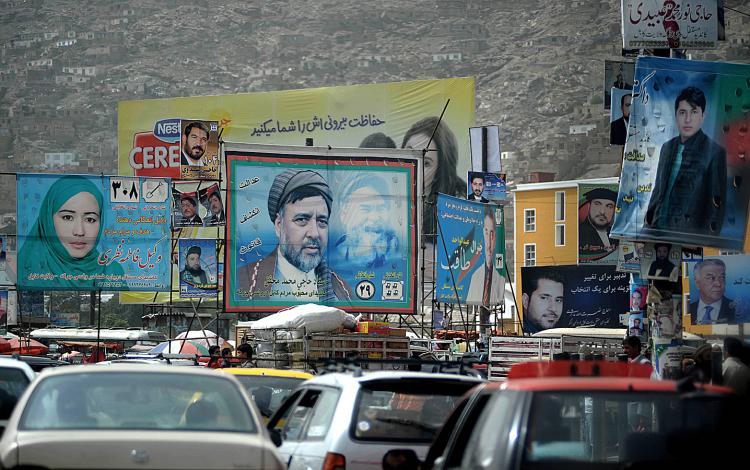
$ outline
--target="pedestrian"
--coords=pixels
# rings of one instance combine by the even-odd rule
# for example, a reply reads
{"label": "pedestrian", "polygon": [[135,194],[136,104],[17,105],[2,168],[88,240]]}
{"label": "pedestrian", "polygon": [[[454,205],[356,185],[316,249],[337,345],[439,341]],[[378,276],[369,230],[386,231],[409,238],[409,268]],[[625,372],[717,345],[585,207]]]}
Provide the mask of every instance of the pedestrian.
{"label": "pedestrian", "polygon": [[224,368],[232,367],[231,363],[232,361],[231,352],[231,348],[227,347],[226,347],[221,350],[221,367]]}
{"label": "pedestrian", "polygon": [[223,363],[220,353],[221,349],[218,345],[214,345],[209,347],[209,353],[210,357],[206,367],[210,368],[221,368]]}
{"label": "pedestrian", "polygon": [[629,363],[635,363],[651,365],[651,361],[641,353],[642,345],[640,338],[637,336],[627,336],[622,343],[624,353],[627,355]]}
{"label": "pedestrian", "polygon": [[688,367],[687,373],[692,377],[694,381],[702,383],[710,383],[712,376],[712,359],[711,344],[705,343],[697,348],[693,356],[694,364],[692,367]]}
{"label": "pedestrian", "polygon": [[741,361],[743,349],[743,345],[741,341],[734,337],[727,337],[724,341],[724,351],[725,359],[722,365],[723,381],[724,385],[733,389],[739,396],[747,396],[750,391],[750,368]]}
{"label": "pedestrian", "polygon": [[251,345],[247,343],[241,343],[237,348],[237,356],[241,362],[240,367],[253,367],[254,365],[252,361],[253,359],[253,350]]}

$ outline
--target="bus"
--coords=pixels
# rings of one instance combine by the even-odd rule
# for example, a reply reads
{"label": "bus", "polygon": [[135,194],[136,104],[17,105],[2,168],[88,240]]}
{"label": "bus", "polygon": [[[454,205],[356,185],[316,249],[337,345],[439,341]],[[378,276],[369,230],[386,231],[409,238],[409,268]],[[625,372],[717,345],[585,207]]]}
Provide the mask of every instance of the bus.
{"label": "bus", "polygon": [[163,332],[146,330],[135,328],[103,328],[99,330],[95,328],[77,328],[62,327],[58,328],[44,328],[31,331],[29,337],[41,342],[49,347],[51,353],[54,353],[62,346],[95,347],[98,339],[103,348],[112,349],[123,351],[133,348],[144,350],[149,349],[168,339]]}

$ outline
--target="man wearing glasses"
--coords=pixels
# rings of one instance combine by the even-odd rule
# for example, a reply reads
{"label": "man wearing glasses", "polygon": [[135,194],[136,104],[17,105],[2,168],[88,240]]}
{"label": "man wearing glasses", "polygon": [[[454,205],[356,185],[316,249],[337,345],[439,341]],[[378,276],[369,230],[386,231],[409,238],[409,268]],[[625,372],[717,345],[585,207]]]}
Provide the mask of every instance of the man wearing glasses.
{"label": "man wearing glasses", "polygon": [[621,97],[621,103],[622,117],[612,122],[610,128],[610,145],[625,145],[627,134],[628,122],[630,113],[632,97],[630,94],[626,94]]}

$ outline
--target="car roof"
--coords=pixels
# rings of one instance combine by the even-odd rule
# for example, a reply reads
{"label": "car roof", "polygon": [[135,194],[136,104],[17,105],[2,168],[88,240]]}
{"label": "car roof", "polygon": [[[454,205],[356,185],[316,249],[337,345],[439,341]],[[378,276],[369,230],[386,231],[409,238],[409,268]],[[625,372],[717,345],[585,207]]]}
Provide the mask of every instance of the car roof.
{"label": "car roof", "polygon": [[308,381],[309,384],[316,384],[342,387],[347,385],[367,383],[372,382],[404,379],[433,380],[451,381],[473,383],[481,383],[485,380],[476,377],[454,374],[423,372],[401,371],[380,371],[359,375],[339,372],[333,373],[327,373],[313,378]]}
{"label": "car roof", "polygon": [[72,365],[67,367],[55,368],[48,368],[42,371],[42,376],[46,377],[62,375],[89,374],[97,374],[120,373],[133,372],[144,373],[177,374],[202,375],[209,377],[221,376],[215,373],[212,369],[208,369],[201,367],[174,367],[169,365],[157,364],[123,364],[117,364],[117,367],[94,367],[91,365]]}
{"label": "car roof", "polygon": [[224,368],[218,370],[234,375],[268,376],[307,379],[314,377],[314,375],[304,371],[267,368],[231,367],[233,368]]}
{"label": "car roof", "polygon": [[13,368],[21,370],[32,380],[35,374],[32,368],[26,363],[16,359],[10,358],[0,358],[0,367],[5,368]]}
{"label": "car roof", "polygon": [[[548,391],[598,391],[651,392],[677,392],[677,382],[669,380],[653,380],[646,378],[618,377],[551,377],[543,378],[517,379],[487,384],[487,390],[513,390],[533,392]],[[712,392],[727,393],[731,392],[730,388],[712,385],[695,385],[698,389]]]}

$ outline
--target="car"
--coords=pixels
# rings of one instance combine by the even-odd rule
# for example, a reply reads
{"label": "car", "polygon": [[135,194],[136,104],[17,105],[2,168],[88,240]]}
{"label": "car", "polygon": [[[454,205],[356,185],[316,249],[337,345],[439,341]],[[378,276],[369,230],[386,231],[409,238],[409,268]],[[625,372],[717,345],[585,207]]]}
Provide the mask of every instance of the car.
{"label": "car", "polygon": [[290,470],[301,469],[381,469],[383,459],[389,450],[406,447],[422,458],[445,418],[464,393],[484,380],[466,375],[400,371],[386,371],[363,374],[355,372],[349,373],[337,372],[320,375],[303,383],[282,405],[272,417],[267,426]]}
{"label": "car", "polygon": [[0,436],[7,424],[9,418],[18,400],[24,391],[33,380],[36,375],[29,365],[24,362],[14,359],[4,358],[0,358]]}
{"label": "car", "polygon": [[63,361],[43,356],[23,355],[15,354],[13,355],[2,355],[0,358],[12,359],[23,362],[29,365],[34,372],[39,372],[49,367],[58,367],[71,365],[70,363]]}
{"label": "car", "polygon": [[135,364],[109,367],[71,366],[46,370],[37,377],[18,402],[0,442],[0,467],[5,468],[169,468],[192,469],[217,468],[258,468],[281,469],[286,468],[264,428],[250,398],[236,379],[229,375],[221,375],[203,368]]}
{"label": "car", "polygon": [[[421,465],[420,469],[541,469],[694,468],[699,463],[701,468],[716,468],[717,463],[740,457],[748,410],[747,404],[724,387],[666,380],[650,380],[651,366],[618,362],[561,360],[530,362],[513,366],[508,381],[482,384],[468,393],[448,418]],[[417,456],[407,451],[395,451],[401,459],[417,462]]]}
{"label": "car", "polygon": [[238,367],[218,369],[222,372],[234,375],[251,396],[266,422],[292,392],[303,382],[315,376],[305,371],[286,369],[258,368],[244,368]]}

